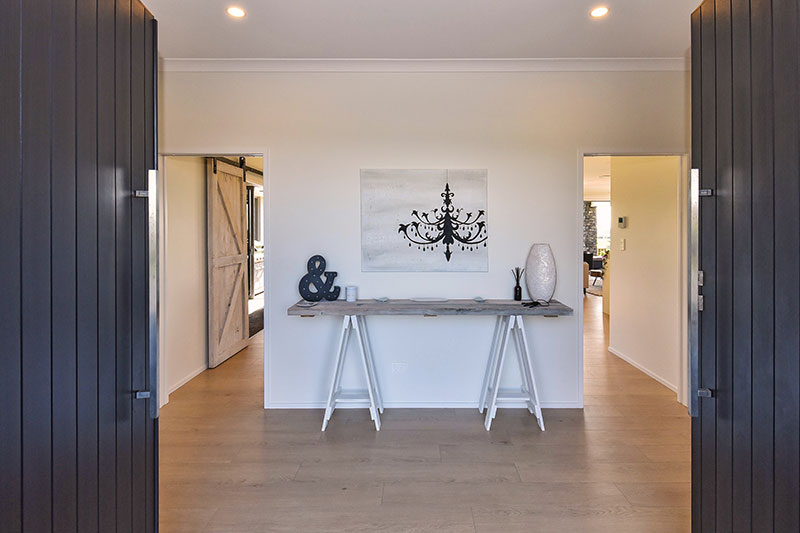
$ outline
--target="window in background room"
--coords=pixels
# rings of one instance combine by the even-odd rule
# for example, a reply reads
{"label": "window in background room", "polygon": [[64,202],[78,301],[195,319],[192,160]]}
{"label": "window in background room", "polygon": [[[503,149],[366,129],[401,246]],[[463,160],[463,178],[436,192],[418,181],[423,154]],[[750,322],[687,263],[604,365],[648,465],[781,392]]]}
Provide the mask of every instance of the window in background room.
{"label": "window in background room", "polygon": [[611,239],[611,206],[610,202],[592,202],[592,206],[596,208],[597,247],[597,254],[602,256],[605,251],[610,249]]}

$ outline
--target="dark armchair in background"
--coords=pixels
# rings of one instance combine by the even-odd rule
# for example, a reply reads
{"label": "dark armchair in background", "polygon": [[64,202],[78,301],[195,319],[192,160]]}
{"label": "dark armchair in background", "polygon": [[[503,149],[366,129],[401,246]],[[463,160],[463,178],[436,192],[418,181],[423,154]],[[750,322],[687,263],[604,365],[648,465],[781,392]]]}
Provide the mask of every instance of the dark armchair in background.
{"label": "dark armchair in background", "polygon": [[602,263],[604,259],[600,256],[595,256],[591,253],[583,252],[583,261],[589,265],[590,270],[595,270],[604,268],[603,267]]}
{"label": "dark armchair in background", "polygon": [[589,277],[593,277],[592,284],[593,286],[598,279],[603,277],[603,257],[594,256],[593,254],[584,252],[583,256],[584,280],[584,285],[583,290],[585,295],[589,284]]}
{"label": "dark armchair in background", "polygon": [[591,266],[593,262],[593,255],[590,253],[583,253],[583,291],[584,295],[585,295],[589,286],[589,273]]}

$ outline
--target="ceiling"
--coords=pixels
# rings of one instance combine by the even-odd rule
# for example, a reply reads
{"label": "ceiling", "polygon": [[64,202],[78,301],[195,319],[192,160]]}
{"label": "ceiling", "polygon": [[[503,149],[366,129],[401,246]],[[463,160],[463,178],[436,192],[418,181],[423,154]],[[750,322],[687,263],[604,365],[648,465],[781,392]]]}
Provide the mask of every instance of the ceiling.
{"label": "ceiling", "polygon": [[[159,51],[163,58],[319,58],[344,59],[397,58],[401,59],[576,58],[683,58],[690,45],[690,13],[701,0],[313,0],[143,0],[159,22]],[[608,5],[611,14],[602,19],[590,19],[588,12],[598,5]],[[225,14],[229,5],[239,5],[248,12],[244,19],[234,19]]]}
{"label": "ceiling", "polygon": [[584,158],[584,201],[610,201],[611,187],[611,156],[593,156]]}

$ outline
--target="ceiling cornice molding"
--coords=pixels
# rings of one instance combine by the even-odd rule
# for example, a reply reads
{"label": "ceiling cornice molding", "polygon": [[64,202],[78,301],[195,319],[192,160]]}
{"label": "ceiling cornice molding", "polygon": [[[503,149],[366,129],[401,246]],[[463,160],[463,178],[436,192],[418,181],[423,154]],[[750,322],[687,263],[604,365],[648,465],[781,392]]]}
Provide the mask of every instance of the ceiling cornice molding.
{"label": "ceiling cornice molding", "polygon": [[690,68],[685,57],[673,58],[552,58],[510,59],[316,59],[208,58],[161,58],[160,70],[167,72],[273,72],[277,73],[304,72],[308,73],[325,72],[354,73],[385,72],[406,72],[410,73],[439,72],[541,72],[664,71],[686,71]]}

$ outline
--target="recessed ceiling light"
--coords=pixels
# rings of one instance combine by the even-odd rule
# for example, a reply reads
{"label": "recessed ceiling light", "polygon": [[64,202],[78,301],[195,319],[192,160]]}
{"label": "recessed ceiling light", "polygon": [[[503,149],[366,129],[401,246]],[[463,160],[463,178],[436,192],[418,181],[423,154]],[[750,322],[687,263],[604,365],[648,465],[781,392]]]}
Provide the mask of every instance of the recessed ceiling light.
{"label": "recessed ceiling light", "polygon": [[602,6],[601,6],[594,8],[590,13],[592,17],[597,18],[603,17],[607,15],[609,11],[608,7]]}
{"label": "recessed ceiling light", "polygon": [[236,6],[232,6],[227,8],[227,14],[235,18],[242,18],[246,15],[245,10],[241,8]]}

